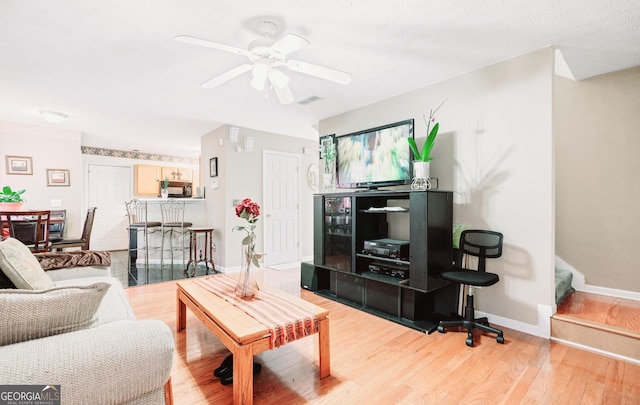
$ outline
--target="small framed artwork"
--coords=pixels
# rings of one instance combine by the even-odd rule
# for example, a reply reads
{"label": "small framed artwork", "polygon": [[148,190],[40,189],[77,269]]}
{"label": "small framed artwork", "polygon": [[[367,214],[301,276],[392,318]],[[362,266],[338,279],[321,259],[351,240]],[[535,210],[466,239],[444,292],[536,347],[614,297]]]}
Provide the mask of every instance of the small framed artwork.
{"label": "small framed artwork", "polygon": [[47,169],[47,186],[70,186],[70,179],[69,170],[65,169]]}
{"label": "small framed artwork", "polygon": [[327,135],[320,137],[320,145],[319,152],[320,154],[319,159],[326,159],[328,155],[331,159],[331,156],[335,156],[336,140],[336,134]]}
{"label": "small framed artwork", "polygon": [[6,171],[8,175],[33,175],[32,162],[32,157],[16,156],[10,156],[6,155]]}
{"label": "small framed artwork", "polygon": [[216,157],[210,159],[210,177],[217,177],[218,175],[218,158]]}

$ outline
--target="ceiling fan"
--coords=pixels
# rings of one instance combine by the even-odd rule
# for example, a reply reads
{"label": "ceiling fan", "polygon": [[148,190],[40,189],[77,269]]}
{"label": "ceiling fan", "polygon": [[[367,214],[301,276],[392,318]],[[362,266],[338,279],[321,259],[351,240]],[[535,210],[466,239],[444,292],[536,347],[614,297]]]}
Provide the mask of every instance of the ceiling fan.
{"label": "ceiling fan", "polygon": [[270,21],[264,21],[259,24],[258,30],[262,35],[262,37],[250,43],[247,50],[217,42],[207,40],[185,35],[176,36],[174,40],[189,44],[208,47],[248,57],[250,62],[236,67],[212,79],[202,83],[201,88],[214,88],[248,71],[252,72],[251,86],[259,91],[263,91],[268,81],[282,104],[288,104],[294,102],[294,97],[289,86],[290,78],[278,68],[284,66],[293,71],[306,74],[341,84],[348,84],[351,80],[351,75],[347,73],[321,66],[296,60],[287,60],[287,56],[309,44],[308,40],[293,34],[287,34],[277,41],[273,37],[277,30],[276,24]]}

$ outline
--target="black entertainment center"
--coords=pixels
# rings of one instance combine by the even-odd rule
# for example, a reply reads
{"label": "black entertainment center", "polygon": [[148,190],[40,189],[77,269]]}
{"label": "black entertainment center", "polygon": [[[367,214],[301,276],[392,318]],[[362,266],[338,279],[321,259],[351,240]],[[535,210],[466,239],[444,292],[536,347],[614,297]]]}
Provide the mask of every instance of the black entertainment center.
{"label": "black entertainment center", "polygon": [[[452,235],[453,194],[445,191],[369,190],[318,194],[314,196],[314,260],[312,268],[314,284],[312,289],[318,294],[419,330],[431,333],[436,330],[439,320],[446,319],[456,313],[459,287],[439,277],[441,272],[451,267],[453,258]],[[407,237],[397,237],[398,230],[407,232]]]}

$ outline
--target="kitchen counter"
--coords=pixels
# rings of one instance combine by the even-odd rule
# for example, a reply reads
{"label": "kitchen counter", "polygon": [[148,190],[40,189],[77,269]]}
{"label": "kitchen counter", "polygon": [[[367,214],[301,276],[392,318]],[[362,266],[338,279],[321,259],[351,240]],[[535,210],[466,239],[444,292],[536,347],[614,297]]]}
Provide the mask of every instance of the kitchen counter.
{"label": "kitchen counter", "polygon": [[[201,198],[178,198],[173,200],[185,203],[185,210],[184,221],[193,223],[193,226],[209,226],[206,222],[205,207],[205,199]],[[169,201],[169,199],[155,198],[141,198],[138,200],[147,202],[147,211],[148,209],[147,217],[148,221],[155,221],[162,222],[162,216],[159,203]]]}
{"label": "kitchen counter", "polygon": [[[202,198],[176,198],[174,199],[170,199],[172,200],[185,202],[187,204],[200,203],[204,203],[206,199]],[[165,199],[158,197],[152,198],[154,197],[149,197],[147,198],[137,198],[141,201],[143,201],[149,203],[159,203],[161,202],[171,200],[169,199]]]}

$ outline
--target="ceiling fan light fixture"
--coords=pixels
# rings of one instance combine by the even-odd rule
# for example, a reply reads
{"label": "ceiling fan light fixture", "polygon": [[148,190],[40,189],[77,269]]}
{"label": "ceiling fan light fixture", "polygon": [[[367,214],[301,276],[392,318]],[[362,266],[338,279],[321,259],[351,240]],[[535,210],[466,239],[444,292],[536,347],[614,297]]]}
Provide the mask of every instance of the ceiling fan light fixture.
{"label": "ceiling fan light fixture", "polygon": [[189,44],[207,47],[223,51],[246,56],[250,62],[236,67],[213,78],[202,84],[202,88],[214,88],[250,70],[252,71],[252,78],[249,83],[253,88],[268,95],[265,89],[268,79],[270,88],[274,90],[281,104],[291,104],[295,99],[289,86],[290,78],[278,68],[284,66],[290,70],[341,84],[348,84],[351,80],[351,74],[311,63],[294,60],[287,60],[287,56],[311,44],[306,39],[294,34],[287,34],[277,40],[274,36],[278,32],[278,25],[267,17],[254,20],[260,37],[250,43],[248,49],[243,49],[217,42],[184,35],[174,37],[177,41]]}
{"label": "ceiling fan light fixture", "polygon": [[47,122],[51,123],[56,124],[63,122],[68,116],[65,114],[58,112],[52,111],[40,110],[39,113],[42,118]]}
{"label": "ceiling fan light fixture", "polygon": [[264,89],[267,77],[269,74],[269,67],[264,64],[259,63],[253,66],[252,73],[253,77],[250,83],[253,88],[259,91],[265,90]]}

